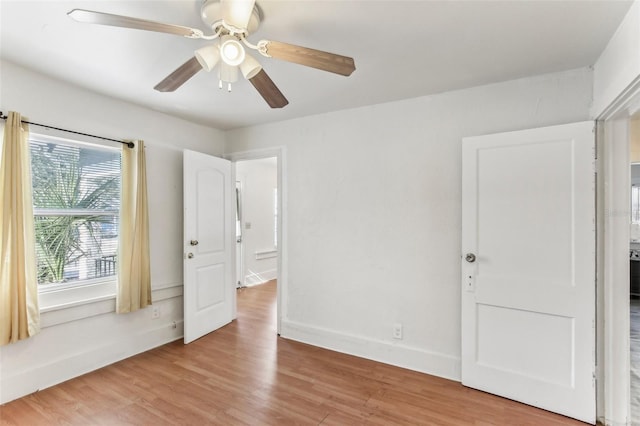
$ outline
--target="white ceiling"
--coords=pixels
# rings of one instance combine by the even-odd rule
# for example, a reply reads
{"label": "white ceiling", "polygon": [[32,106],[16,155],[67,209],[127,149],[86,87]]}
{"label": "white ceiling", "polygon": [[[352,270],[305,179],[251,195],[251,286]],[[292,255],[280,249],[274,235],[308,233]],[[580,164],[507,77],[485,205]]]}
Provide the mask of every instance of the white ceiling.
{"label": "white ceiling", "polygon": [[194,50],[207,42],[152,32],[77,23],[65,14],[75,7],[206,29],[199,17],[200,1],[155,1],[141,0],[119,1],[0,1],[0,57],[7,60],[94,91],[221,129],[229,129],[436,93],[532,75],[593,65],[630,6],[631,1],[535,1],[515,0],[507,1],[285,0],[257,0],[265,16],[262,25],[249,39],[254,43],[263,38],[291,43],[350,56],[355,59],[356,70],[349,78],[273,59],[257,57],[266,71],[291,103],[281,110],[270,109],[250,83],[242,80],[235,84],[231,93],[218,89],[215,74],[202,71],[173,93],[158,93],[152,87],[192,56]]}

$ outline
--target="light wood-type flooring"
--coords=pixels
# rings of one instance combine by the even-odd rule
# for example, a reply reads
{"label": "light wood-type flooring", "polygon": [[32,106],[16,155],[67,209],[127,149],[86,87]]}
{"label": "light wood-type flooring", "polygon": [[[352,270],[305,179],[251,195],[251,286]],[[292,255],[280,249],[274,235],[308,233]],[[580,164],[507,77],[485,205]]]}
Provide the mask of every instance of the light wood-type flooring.
{"label": "light wood-type flooring", "polygon": [[179,340],[4,405],[0,409],[0,424],[29,426],[66,424],[85,425],[260,425],[484,425],[585,425],[580,422],[492,395],[463,387],[460,383],[330,351],[277,337],[275,327],[275,282],[238,290],[238,320],[186,346]]}

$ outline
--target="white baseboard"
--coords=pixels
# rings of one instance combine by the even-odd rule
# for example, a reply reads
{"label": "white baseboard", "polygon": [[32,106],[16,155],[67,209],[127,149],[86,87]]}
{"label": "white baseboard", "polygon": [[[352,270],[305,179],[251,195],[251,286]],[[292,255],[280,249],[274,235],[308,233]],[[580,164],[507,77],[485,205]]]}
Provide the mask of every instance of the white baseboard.
{"label": "white baseboard", "polygon": [[4,370],[0,382],[0,403],[2,404],[82,375],[178,339],[183,338],[183,320],[175,321],[169,320],[151,328],[127,335],[98,347],[95,346],[86,351],[61,358],[55,359],[50,362],[13,375]]}
{"label": "white baseboard", "polygon": [[266,282],[277,278],[277,269],[271,269],[266,271],[256,272],[252,272],[245,276],[244,285],[247,286],[252,286],[262,284]]}
{"label": "white baseboard", "polygon": [[408,346],[393,342],[386,342],[338,332],[333,330],[315,327],[282,319],[281,337],[368,359],[444,378],[456,381],[461,381],[460,369],[461,365],[461,358]]}

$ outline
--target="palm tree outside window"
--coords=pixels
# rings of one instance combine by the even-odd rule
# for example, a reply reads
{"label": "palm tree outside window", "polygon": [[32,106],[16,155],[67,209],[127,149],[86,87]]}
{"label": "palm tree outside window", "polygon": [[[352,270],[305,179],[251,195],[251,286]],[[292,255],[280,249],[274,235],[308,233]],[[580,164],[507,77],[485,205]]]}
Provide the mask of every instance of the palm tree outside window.
{"label": "palm tree outside window", "polygon": [[50,138],[40,138],[34,135],[30,141],[38,280],[39,285],[48,285],[60,283],[78,283],[117,275],[118,218],[120,203],[121,154],[119,149]]}

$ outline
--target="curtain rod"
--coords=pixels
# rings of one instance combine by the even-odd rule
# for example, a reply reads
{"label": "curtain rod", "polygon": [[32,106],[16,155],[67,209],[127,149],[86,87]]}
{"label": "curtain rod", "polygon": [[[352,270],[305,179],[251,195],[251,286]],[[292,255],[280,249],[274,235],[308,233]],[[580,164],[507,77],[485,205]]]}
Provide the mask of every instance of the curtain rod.
{"label": "curtain rod", "polygon": [[[130,148],[134,148],[135,144],[132,142],[113,139],[75,131],[51,126],[37,123],[29,122],[30,121],[21,120],[21,122],[27,124],[46,128],[65,132],[80,135],[87,136],[103,140],[115,142],[126,145]],[[0,113],[0,119],[5,120],[8,118],[5,114],[4,116],[1,110]]]}

